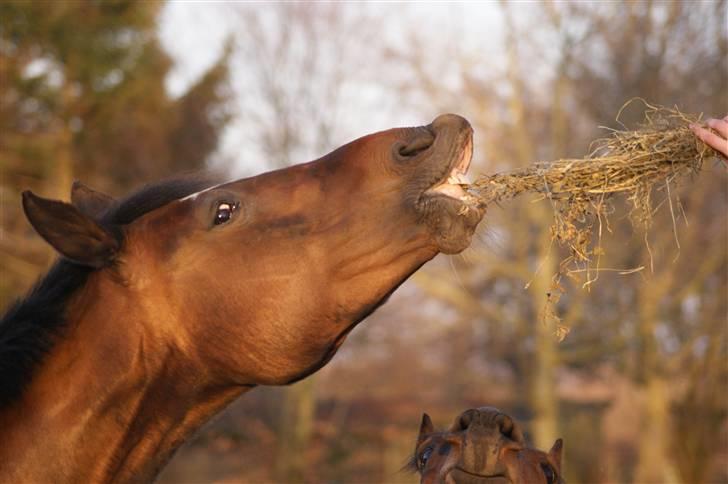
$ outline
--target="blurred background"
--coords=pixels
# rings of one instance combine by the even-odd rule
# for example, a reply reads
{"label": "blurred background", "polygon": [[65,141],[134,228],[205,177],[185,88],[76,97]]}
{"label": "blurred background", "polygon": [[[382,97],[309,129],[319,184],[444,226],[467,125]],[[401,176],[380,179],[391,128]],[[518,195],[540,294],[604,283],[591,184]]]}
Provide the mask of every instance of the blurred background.
{"label": "blurred background", "polygon": [[[619,127],[614,118],[623,103],[635,96],[690,112],[723,117],[728,111],[728,6],[726,1],[540,2],[483,2],[478,4],[232,3],[110,0],[0,1],[0,308],[25,292],[55,256],[21,216],[20,191],[30,188],[45,196],[67,199],[74,178],[114,195],[174,173],[204,169],[225,170],[230,179],[313,159],[361,135],[395,126],[428,124],[438,113],[455,112],[467,117],[475,128],[476,148],[471,174],[510,169],[535,161],[586,155],[591,140],[605,134],[601,126]],[[565,439],[565,478],[569,483],[728,483],[728,265],[728,176],[718,161],[671,194],[680,198],[675,231],[669,209],[659,210],[648,233],[631,225],[626,206],[618,203],[602,242],[604,268],[636,271],[627,275],[605,269],[588,291],[580,280],[562,279],[565,292],[555,308],[560,323],[571,332],[560,342],[555,320],[541,317],[563,252],[550,244],[551,207],[525,198],[490,209],[472,248],[459,256],[439,256],[404,285],[387,304],[354,331],[332,362],[314,376],[287,388],[255,388],[181,449],[160,478],[160,482],[314,482],[409,483],[416,477],[398,472],[412,451],[423,410],[443,428],[464,408],[494,404],[522,421],[531,443],[547,450],[558,436]],[[641,119],[638,107],[628,109],[620,119],[629,125]],[[655,205],[665,204],[666,192],[654,192]]]}

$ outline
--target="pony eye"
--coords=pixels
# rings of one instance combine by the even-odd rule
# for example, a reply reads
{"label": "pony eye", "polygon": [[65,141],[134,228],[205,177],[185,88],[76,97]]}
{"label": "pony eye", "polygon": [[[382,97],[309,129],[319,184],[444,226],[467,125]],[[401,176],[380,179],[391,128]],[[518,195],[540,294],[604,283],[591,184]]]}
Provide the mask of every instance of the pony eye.
{"label": "pony eye", "polygon": [[556,479],[556,475],[554,471],[550,465],[546,464],[541,464],[541,467],[544,475],[546,479],[547,484],[554,484],[557,482]]}
{"label": "pony eye", "polygon": [[214,224],[219,225],[225,223],[229,221],[237,205],[231,203],[225,202],[220,202],[217,207],[214,219]]}
{"label": "pony eye", "polygon": [[428,447],[421,453],[420,458],[420,468],[422,469],[424,468],[432,453],[432,447]]}

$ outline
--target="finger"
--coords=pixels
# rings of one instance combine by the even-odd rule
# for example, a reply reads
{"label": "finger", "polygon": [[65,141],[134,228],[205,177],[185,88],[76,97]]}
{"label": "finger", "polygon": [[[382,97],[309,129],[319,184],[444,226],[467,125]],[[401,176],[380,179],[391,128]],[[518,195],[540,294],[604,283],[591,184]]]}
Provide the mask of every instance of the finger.
{"label": "finger", "polygon": [[728,121],[724,120],[714,119],[710,119],[707,121],[707,125],[717,131],[724,138],[728,138]]}
{"label": "finger", "polygon": [[712,132],[698,126],[694,126],[693,129],[694,133],[698,136],[698,138],[721,153],[724,157],[728,158],[728,139],[724,139]]}

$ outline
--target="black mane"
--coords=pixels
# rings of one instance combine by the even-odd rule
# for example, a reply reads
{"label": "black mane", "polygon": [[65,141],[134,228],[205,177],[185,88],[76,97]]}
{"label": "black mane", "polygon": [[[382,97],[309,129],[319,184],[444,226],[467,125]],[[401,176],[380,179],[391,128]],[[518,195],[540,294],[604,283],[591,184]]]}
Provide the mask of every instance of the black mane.
{"label": "black mane", "polygon": [[[65,326],[65,308],[70,297],[86,283],[88,277],[95,269],[79,265],[60,257],[45,276],[40,279],[24,298],[12,303],[0,321],[0,408],[19,398],[23,390],[32,377],[34,371],[52,347],[55,340]],[[211,178],[197,175],[174,178],[145,186],[112,206],[98,221],[106,227],[115,228],[128,224],[143,215],[175,200],[212,186],[214,182]]]}

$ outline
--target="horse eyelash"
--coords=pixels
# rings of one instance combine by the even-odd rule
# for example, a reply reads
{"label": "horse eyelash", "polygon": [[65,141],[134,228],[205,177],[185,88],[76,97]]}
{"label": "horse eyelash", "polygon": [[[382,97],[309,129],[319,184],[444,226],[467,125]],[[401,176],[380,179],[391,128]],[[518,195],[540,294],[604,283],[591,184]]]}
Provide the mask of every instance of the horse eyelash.
{"label": "horse eyelash", "polygon": [[419,472],[419,469],[417,465],[417,455],[412,455],[402,467],[400,470],[402,472],[415,473]]}

